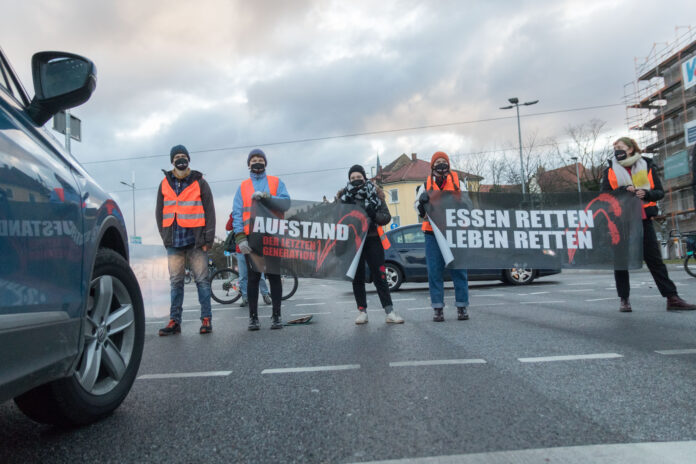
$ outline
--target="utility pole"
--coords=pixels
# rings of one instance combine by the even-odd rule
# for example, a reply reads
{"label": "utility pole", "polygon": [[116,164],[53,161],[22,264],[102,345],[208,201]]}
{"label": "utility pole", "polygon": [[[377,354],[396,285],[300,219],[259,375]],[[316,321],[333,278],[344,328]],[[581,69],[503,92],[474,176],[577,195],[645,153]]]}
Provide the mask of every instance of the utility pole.
{"label": "utility pole", "polygon": [[136,225],[136,221],[135,198],[135,173],[133,170],[132,175],[132,181],[133,182],[129,183],[122,181],[120,183],[129,187],[132,189],[132,198],[133,218],[133,236],[135,237],[137,236]]}

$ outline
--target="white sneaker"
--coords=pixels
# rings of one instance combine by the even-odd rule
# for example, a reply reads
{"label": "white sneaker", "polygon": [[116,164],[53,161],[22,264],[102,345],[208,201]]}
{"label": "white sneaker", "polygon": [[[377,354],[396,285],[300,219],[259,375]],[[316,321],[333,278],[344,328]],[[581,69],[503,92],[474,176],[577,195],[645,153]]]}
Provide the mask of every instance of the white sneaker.
{"label": "white sneaker", "polygon": [[364,324],[368,322],[368,316],[366,311],[359,311],[359,314],[355,321],[356,324],[361,325],[359,324]]}
{"label": "white sneaker", "polygon": [[397,315],[395,311],[393,311],[386,315],[386,323],[391,323],[400,324],[404,323],[404,319],[401,316]]}

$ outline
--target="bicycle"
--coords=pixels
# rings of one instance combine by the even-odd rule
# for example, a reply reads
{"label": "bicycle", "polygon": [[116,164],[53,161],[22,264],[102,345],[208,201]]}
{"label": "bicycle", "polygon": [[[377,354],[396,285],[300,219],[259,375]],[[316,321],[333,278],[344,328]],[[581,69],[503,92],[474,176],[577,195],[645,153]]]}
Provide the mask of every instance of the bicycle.
{"label": "bicycle", "polygon": [[[231,304],[237,301],[242,296],[239,282],[239,275],[235,267],[219,269],[211,275],[211,296],[217,302],[223,304]],[[296,292],[298,288],[299,282],[297,275],[294,271],[287,269],[281,269],[281,282],[283,290],[282,300],[286,300],[292,297]]]}
{"label": "bicycle", "polygon": [[692,233],[690,234],[686,234],[687,252],[684,261],[684,268],[687,273],[693,277],[696,277],[696,233]]}

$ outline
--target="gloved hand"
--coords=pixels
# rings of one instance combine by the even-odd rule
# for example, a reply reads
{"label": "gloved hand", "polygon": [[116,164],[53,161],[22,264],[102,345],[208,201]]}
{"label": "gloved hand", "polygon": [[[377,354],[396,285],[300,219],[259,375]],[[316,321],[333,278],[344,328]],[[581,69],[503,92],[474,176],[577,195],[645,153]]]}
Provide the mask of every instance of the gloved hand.
{"label": "gloved hand", "polygon": [[270,193],[266,192],[257,191],[252,194],[252,199],[255,200],[259,200],[266,199],[271,197]]}
{"label": "gloved hand", "polygon": [[253,251],[252,250],[249,245],[248,240],[244,240],[238,245],[241,253],[245,254],[249,254]]}
{"label": "gloved hand", "polygon": [[365,209],[367,215],[374,220],[376,213],[376,208],[373,204],[369,204]]}
{"label": "gloved hand", "polygon": [[422,205],[429,202],[429,193],[428,195],[427,191],[423,191],[419,197],[418,202]]}
{"label": "gloved hand", "polygon": [[419,201],[417,207],[418,213],[421,218],[425,218],[426,214],[426,212],[423,203]]}

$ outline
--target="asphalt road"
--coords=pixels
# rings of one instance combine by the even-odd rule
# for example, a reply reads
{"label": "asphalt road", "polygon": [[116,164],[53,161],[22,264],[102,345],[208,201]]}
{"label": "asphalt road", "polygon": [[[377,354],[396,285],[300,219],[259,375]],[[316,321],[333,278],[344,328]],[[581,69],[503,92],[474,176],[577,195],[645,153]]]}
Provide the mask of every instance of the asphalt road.
{"label": "asphalt road", "polygon": [[[451,456],[457,462],[521,462],[524,454],[551,447],[557,453],[569,453],[555,462],[571,462],[571,458],[610,449],[623,456],[651,457],[647,447],[638,451],[634,444],[660,442],[688,442],[655,449],[659,456],[669,449],[696,456],[696,312],[668,312],[648,272],[632,272],[632,313],[620,313],[611,272],[565,272],[518,288],[494,282],[471,282],[471,320],[457,322],[453,306],[445,308],[445,323],[433,323],[426,284],[409,284],[393,295],[396,310],[407,320],[404,325],[386,325],[374,290],[369,293],[369,324],[357,327],[350,283],[301,279],[298,293],[283,305],[283,317],[315,313],[313,324],[270,331],[270,307],[261,305],[262,331],[248,333],[245,309],[214,305],[213,334],[200,336],[195,289],[188,285],[182,335],[163,338],[156,335],[164,320],[147,320],[145,352],[139,375],[128,398],[112,416],[92,426],[68,431],[35,424],[23,416],[11,401],[0,405],[0,463],[27,462],[347,462]],[[670,265],[670,273],[685,300],[696,301],[696,280]],[[588,447],[607,444],[632,444],[626,447]],[[446,302],[453,303],[453,291],[448,289]]]}

